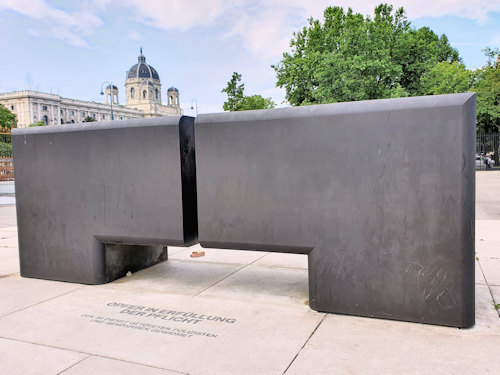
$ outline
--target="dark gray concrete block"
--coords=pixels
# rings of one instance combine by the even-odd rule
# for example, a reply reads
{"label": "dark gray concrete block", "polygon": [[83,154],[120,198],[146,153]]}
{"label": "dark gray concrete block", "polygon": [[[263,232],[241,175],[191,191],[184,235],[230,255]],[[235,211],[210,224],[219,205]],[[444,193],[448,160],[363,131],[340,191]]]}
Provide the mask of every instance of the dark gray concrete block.
{"label": "dark gray concrete block", "polygon": [[319,311],[464,327],[474,325],[474,299],[475,93],[382,100],[247,112],[200,115],[196,120],[196,145],[199,239],[202,246],[302,253],[308,253],[310,307]]}
{"label": "dark gray concrete block", "polygon": [[100,284],[167,259],[166,245],[182,246],[197,243],[196,196],[193,117],[170,117],[164,118],[53,126],[13,130],[13,141],[21,276],[93,284]]}

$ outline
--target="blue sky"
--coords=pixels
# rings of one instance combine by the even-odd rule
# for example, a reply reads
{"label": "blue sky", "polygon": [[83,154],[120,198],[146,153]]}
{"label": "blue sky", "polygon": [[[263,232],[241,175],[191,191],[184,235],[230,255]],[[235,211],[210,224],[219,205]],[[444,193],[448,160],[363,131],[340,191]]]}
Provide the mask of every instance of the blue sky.
{"label": "blue sky", "polygon": [[[259,94],[272,98],[279,104],[284,101],[284,90],[275,87],[276,77],[271,65],[278,62],[283,52],[287,50],[292,33],[306,24],[308,17],[321,18],[322,12],[328,5],[338,5],[365,14],[372,14],[374,8],[380,1],[269,0],[265,1],[235,0],[90,0],[86,1],[58,0],[0,0],[0,93],[29,89],[57,93],[65,97],[85,100],[104,101],[99,94],[102,81],[112,81],[120,90],[120,98],[123,105],[125,73],[137,60],[141,45],[149,64],[156,68],[160,75],[164,98],[168,88],[173,85],[180,90],[181,106],[187,114],[195,114],[190,108],[193,99],[197,101],[199,113],[219,112],[226,97],[221,92],[234,71],[242,73],[246,95]],[[500,0],[401,0],[391,2],[395,7],[404,6],[409,20],[417,27],[428,26],[438,34],[446,33],[452,45],[459,51],[467,68],[481,67],[486,61],[481,50],[486,47],[500,48]]]}

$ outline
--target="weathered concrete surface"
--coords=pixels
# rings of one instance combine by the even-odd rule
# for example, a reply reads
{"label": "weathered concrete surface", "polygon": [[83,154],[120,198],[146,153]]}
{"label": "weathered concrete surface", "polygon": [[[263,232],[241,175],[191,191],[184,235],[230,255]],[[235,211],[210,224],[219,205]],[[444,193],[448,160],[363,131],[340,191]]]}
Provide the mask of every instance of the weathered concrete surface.
{"label": "weathered concrete surface", "polygon": [[30,279],[21,278],[17,275],[13,275],[0,278],[0,301],[3,301],[0,305],[0,316],[7,315],[38,304],[39,303],[65,294],[83,287],[77,284],[57,282],[45,280],[40,280],[40,282],[34,283]]}
{"label": "weathered concrete surface", "polygon": [[170,371],[132,363],[125,361],[114,360],[95,356],[89,356],[89,357],[71,367],[63,373],[66,375],[77,375],[100,374],[138,375],[136,374],[145,375],[179,375],[179,372]]}
{"label": "weathered concrete surface", "polygon": [[196,129],[199,239],[202,246],[308,254],[309,305],[319,311],[464,327],[474,325],[474,245],[475,93],[367,101],[295,108],[200,115],[195,120]]}
{"label": "weathered concrete surface", "polygon": [[497,326],[491,333],[484,332],[480,333],[475,330],[455,330],[442,327],[431,327],[400,322],[390,322],[382,320],[370,320],[354,317],[342,317],[334,315],[328,315],[294,362],[287,374],[412,374],[456,374],[461,373],[484,374],[497,372],[500,365],[498,350],[500,346],[500,331]]}
{"label": "weathered concrete surface", "polygon": [[79,124],[33,128],[13,129],[12,140],[13,144],[21,269],[21,276],[91,284],[101,284],[167,259],[166,245],[185,246],[196,242],[196,186],[195,182],[193,118],[183,116],[163,118],[105,122],[97,124]]}
{"label": "weathered concrete surface", "polygon": [[[477,171],[476,176],[477,187],[476,194],[476,220],[500,220],[500,202],[498,199],[498,193],[500,190],[500,173],[497,171]],[[500,230],[488,234],[492,235],[497,235],[500,241]],[[481,228],[481,223],[478,223],[477,229],[478,235]]]}
{"label": "weathered concrete surface", "polygon": [[58,374],[83,360],[89,356],[87,354],[45,346],[27,343],[15,340],[4,339],[0,338],[0,374],[22,375],[54,374]]}
{"label": "weathered concrete surface", "polygon": [[[259,252],[263,257],[255,261],[254,253],[227,250],[229,262],[220,262],[222,249],[205,249],[206,257],[190,259],[188,253],[200,247],[171,249],[181,257],[102,286],[86,286],[25,278],[15,274],[0,278],[0,307],[11,305],[0,318],[0,373],[12,375],[38,374],[45,375],[91,373],[142,373],[154,375],[175,373],[196,375],[215,374],[360,374],[496,374],[500,366],[500,321],[492,303],[491,290],[499,304],[500,287],[487,285],[479,266],[476,288],[476,323],[473,329],[459,329],[383,320],[320,314],[310,310],[303,302],[307,281],[302,275],[302,286],[285,289],[298,270],[304,270],[302,255]],[[225,325],[209,321],[196,324],[197,331],[217,334],[218,338],[197,336],[188,338],[92,322],[82,314],[121,319],[125,314],[106,304],[112,301],[137,305],[151,303],[151,307],[236,318],[237,323]],[[174,283],[165,264],[175,264],[176,273],[186,275],[182,283],[169,285],[181,292],[189,283],[202,281],[214,269],[209,266],[233,267],[234,273],[220,272],[212,280],[214,284],[199,294],[179,295],[164,289],[163,284]],[[0,234],[15,229],[15,210],[0,206]],[[157,322],[158,318],[130,315],[126,320],[179,328],[187,323],[167,321]],[[252,290],[247,282],[241,283],[240,271],[249,274],[248,268],[259,268],[254,274],[265,274],[267,279],[258,281]],[[478,194],[489,186],[489,180],[478,179]],[[495,238],[494,233],[482,232],[486,240],[479,243],[488,245],[488,238]],[[488,269],[484,274],[490,279],[500,270]],[[500,256],[500,247],[496,255],[490,247],[490,257]],[[494,219],[490,219],[490,229],[495,230]],[[289,299],[285,305],[282,298],[287,292]],[[202,267],[208,267],[205,275],[200,275]],[[140,274],[155,271],[146,278]],[[271,288],[276,292],[276,299],[270,292]],[[3,258],[0,246],[0,265]],[[282,279],[288,268],[291,272]]]}
{"label": "weathered concrete surface", "polygon": [[[324,315],[311,310],[306,306],[288,308],[233,301],[225,303],[218,299],[171,295],[167,294],[121,291],[105,287],[84,287],[79,290],[0,319],[0,332],[2,337],[49,346],[54,345],[74,351],[191,374],[282,374],[291,360],[321,321]],[[117,307],[117,303],[131,305],[135,307]],[[173,312],[186,312],[187,318]],[[38,319],[32,319],[35,313]],[[201,318],[195,324],[196,317]]]}

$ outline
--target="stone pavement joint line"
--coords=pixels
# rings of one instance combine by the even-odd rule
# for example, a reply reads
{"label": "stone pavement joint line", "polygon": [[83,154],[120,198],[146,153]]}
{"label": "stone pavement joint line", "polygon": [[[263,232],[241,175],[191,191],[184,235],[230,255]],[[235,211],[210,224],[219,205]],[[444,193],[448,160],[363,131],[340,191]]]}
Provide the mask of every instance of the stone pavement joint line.
{"label": "stone pavement joint line", "polygon": [[87,287],[85,286],[81,286],[67,292],[57,295],[53,297],[42,300],[38,302],[22,308],[5,314],[0,314],[0,318],[2,318],[19,312],[47,302],[71,293],[76,292],[74,291]]}
{"label": "stone pavement joint line", "polygon": [[304,344],[297,353],[285,370],[283,374],[285,374],[295,361],[296,360],[300,353],[305,347],[315,333],[326,318],[327,314],[325,314],[321,320],[307,339],[304,343]]}
{"label": "stone pavement joint line", "polygon": [[73,364],[67,368],[57,374],[58,375],[62,374],[68,370],[69,370],[84,361],[91,357],[91,355],[88,355],[88,356]]}
{"label": "stone pavement joint line", "polygon": [[244,265],[236,270],[225,277],[217,281],[206,288],[197,293],[196,296],[197,296],[201,294],[207,290],[211,288],[228,278],[235,274],[237,272],[253,264],[257,261],[263,258],[268,254],[266,253],[259,258],[248,264]]}

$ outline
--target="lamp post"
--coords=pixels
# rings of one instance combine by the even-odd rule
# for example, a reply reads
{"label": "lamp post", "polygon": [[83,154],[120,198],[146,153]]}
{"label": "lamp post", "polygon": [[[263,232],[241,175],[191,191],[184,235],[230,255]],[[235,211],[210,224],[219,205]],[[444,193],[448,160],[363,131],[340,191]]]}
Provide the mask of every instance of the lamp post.
{"label": "lamp post", "polygon": [[113,88],[113,84],[111,82],[105,81],[101,84],[101,90],[100,95],[104,95],[103,89],[103,85],[107,83],[109,85],[110,89],[110,112],[111,120],[114,120],[112,102],[113,104],[113,91],[112,93]]}
{"label": "lamp post", "polygon": [[[191,104],[191,109],[195,109],[193,108],[197,109],[195,111],[197,117],[198,114],[198,106],[197,101],[196,99],[192,99]],[[194,102],[195,106],[194,108],[193,104]]]}

